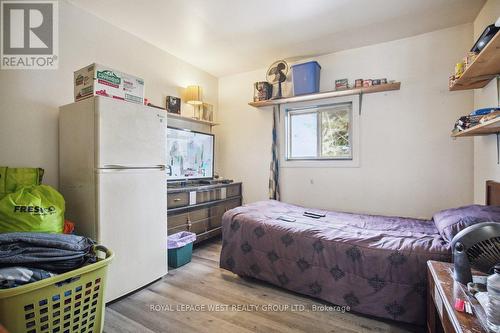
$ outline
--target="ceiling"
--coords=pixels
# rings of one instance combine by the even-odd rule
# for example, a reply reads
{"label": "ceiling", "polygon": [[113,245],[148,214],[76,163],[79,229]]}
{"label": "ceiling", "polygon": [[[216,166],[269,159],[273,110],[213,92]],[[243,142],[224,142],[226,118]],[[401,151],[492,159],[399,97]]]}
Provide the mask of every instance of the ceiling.
{"label": "ceiling", "polygon": [[486,0],[143,0],[68,0],[73,4],[90,12],[116,26],[218,77],[265,67],[278,59],[300,59],[402,38],[473,21]]}

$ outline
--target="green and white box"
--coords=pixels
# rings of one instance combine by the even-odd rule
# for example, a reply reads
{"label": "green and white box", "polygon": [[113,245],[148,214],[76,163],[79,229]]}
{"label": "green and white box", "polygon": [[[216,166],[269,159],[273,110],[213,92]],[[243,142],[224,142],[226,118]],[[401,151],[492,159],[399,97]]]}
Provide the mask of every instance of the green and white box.
{"label": "green and white box", "polygon": [[142,104],[144,100],[144,80],[140,78],[130,75],[96,63],[94,63],[74,72],[74,94],[75,102],[93,96],[98,95],[134,102]]}

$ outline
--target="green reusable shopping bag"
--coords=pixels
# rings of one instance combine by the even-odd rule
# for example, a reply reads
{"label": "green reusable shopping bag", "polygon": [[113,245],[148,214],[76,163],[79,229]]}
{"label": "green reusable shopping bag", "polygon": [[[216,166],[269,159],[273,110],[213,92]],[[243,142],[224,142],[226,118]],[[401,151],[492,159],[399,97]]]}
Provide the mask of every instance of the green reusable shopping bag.
{"label": "green reusable shopping bag", "polygon": [[65,202],[63,196],[50,186],[44,185],[32,185],[30,186],[20,187],[14,192],[8,194],[0,199],[0,233],[15,232],[33,232],[62,233],[64,226],[64,220]]}
{"label": "green reusable shopping bag", "polygon": [[43,177],[44,170],[40,168],[18,168],[0,167],[0,199],[4,197],[7,194],[16,191],[19,186],[40,185]]}

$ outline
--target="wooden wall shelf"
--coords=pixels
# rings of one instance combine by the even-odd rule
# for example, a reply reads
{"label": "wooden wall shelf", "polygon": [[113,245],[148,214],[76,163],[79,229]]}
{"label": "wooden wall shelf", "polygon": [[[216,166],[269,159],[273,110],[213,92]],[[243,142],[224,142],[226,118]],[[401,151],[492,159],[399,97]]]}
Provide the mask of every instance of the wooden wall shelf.
{"label": "wooden wall shelf", "polygon": [[180,120],[196,123],[210,126],[214,126],[218,125],[218,123],[202,120],[197,119],[183,116],[173,113],[167,113],[167,118],[177,119]]}
{"label": "wooden wall shelf", "polygon": [[468,129],[457,133],[453,133],[451,137],[460,137],[475,136],[479,136],[497,133],[500,133],[500,117],[496,118],[488,121],[482,124],[477,125]]}
{"label": "wooden wall shelf", "polygon": [[247,103],[251,106],[259,108],[260,107],[272,106],[277,105],[290,103],[301,102],[316,100],[344,96],[360,94],[364,94],[375,93],[394,90],[400,90],[400,82],[391,83],[385,84],[368,87],[349,89],[345,90],[322,92],[311,94],[290,97],[272,100],[269,100],[257,102],[253,102]]}
{"label": "wooden wall shelf", "polygon": [[481,52],[479,54],[471,65],[467,68],[459,79],[448,89],[451,91],[463,90],[481,88],[487,85],[490,81],[492,79],[500,73],[500,33],[497,33]]}

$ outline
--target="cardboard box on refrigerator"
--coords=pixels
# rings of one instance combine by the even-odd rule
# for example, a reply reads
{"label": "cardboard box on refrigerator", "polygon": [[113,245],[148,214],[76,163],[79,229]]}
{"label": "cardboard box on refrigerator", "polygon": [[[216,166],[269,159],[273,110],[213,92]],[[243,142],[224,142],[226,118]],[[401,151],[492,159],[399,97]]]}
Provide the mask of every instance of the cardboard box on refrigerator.
{"label": "cardboard box on refrigerator", "polygon": [[144,80],[140,78],[115,70],[109,67],[94,63],[79,70],[74,73],[74,94],[75,102],[95,95],[104,96],[143,104],[144,98]]}

